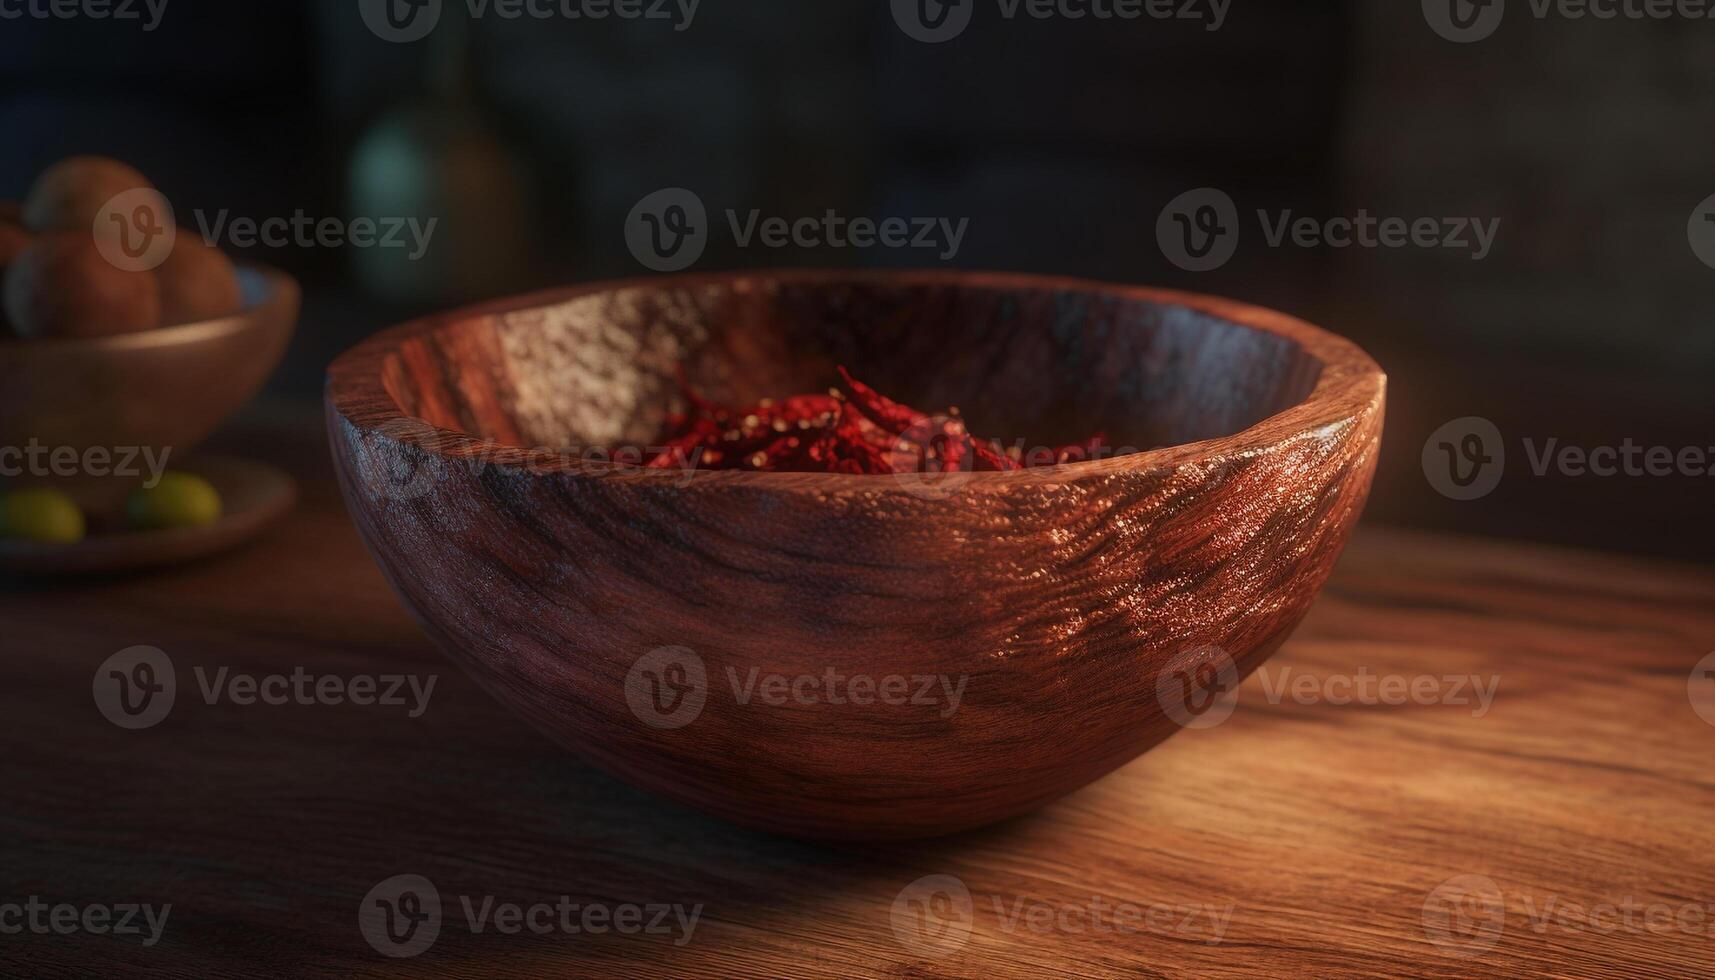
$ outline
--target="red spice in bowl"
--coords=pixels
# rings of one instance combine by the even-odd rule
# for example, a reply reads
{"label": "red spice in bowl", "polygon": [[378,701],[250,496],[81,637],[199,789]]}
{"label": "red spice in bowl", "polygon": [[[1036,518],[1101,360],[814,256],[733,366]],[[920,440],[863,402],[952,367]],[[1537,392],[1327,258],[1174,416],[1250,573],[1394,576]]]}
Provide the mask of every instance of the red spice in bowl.
{"label": "red spice in bowl", "polygon": [[860,474],[890,474],[904,472],[996,472],[1082,461],[1109,453],[1106,435],[1100,433],[1079,444],[1053,448],[1044,456],[1003,449],[997,442],[970,433],[955,407],[936,417],[892,400],[856,379],[842,366],[844,389],[834,388],[823,394],[801,394],[778,401],[768,399],[742,409],[714,404],[681,381],[689,411],[671,416],[662,448],[647,459],[645,467]]}

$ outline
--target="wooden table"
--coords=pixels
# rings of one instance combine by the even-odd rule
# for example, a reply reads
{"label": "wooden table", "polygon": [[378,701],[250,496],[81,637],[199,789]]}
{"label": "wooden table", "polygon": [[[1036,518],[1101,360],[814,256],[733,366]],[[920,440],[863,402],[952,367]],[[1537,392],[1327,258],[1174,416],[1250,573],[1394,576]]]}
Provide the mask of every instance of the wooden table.
{"label": "wooden table", "polygon": [[[348,525],[313,437],[296,438],[257,437],[295,462],[306,497],[290,520],[242,553],[150,576],[54,584],[9,583],[0,595],[4,753],[0,753],[0,930],[0,975],[781,976],[1683,976],[1715,974],[1715,681],[1693,702],[1692,670],[1715,646],[1715,574],[1707,569],[1367,527],[1309,619],[1219,726],[1184,733],[1107,779],[1033,816],[959,839],[838,849],[767,837],[669,806],[595,773],[515,720],[440,659],[392,596]],[[195,669],[242,674],[438,677],[425,712],[380,705],[205,703]],[[161,648],[176,666],[177,698],[164,722],[135,732],[109,723],[91,698],[98,664],[139,643]],[[428,878],[444,909],[435,941],[413,958],[383,957],[360,930],[359,909],[399,898],[378,885],[404,873]],[[80,916],[92,905],[172,903],[158,940],[71,930],[30,932],[30,897]],[[491,915],[473,932],[461,899],[525,907],[524,928],[508,935]],[[1485,711],[1470,678],[1498,686]]]}

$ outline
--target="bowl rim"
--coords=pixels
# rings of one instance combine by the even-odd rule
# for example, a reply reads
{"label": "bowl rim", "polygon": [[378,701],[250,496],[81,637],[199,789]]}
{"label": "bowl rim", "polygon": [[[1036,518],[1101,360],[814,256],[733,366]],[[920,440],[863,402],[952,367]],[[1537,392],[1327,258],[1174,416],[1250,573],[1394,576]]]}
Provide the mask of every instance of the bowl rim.
{"label": "bowl rim", "polygon": [[564,448],[516,446],[442,427],[405,412],[386,390],[381,374],[386,359],[405,342],[463,322],[562,304],[591,295],[640,289],[671,290],[743,283],[936,285],[983,289],[1085,292],[1193,310],[1226,322],[1286,338],[1323,365],[1319,379],[1307,397],[1232,434],[1100,459],[997,472],[963,472],[947,478],[961,490],[1064,483],[1076,479],[1177,468],[1185,464],[1249,456],[1289,442],[1320,436],[1332,428],[1349,427],[1381,413],[1385,400],[1386,374],[1366,352],[1350,341],[1284,313],[1235,300],[1190,292],[1066,276],[990,271],[807,268],[726,270],[610,279],[531,292],[426,316],[380,331],[339,355],[327,368],[324,399],[332,422],[336,416],[361,434],[411,446],[447,461],[478,461],[503,471],[526,471],[535,476],[566,475],[688,486],[739,485],[780,490],[872,492],[902,485],[900,475],[691,470],[647,469],[591,459]]}
{"label": "bowl rim", "polygon": [[6,338],[0,341],[0,357],[35,352],[61,354],[93,353],[188,346],[241,332],[274,314],[287,311],[300,300],[300,286],[291,275],[275,267],[259,263],[234,263],[239,276],[257,275],[267,290],[260,301],[225,316],[127,333],[90,337]]}

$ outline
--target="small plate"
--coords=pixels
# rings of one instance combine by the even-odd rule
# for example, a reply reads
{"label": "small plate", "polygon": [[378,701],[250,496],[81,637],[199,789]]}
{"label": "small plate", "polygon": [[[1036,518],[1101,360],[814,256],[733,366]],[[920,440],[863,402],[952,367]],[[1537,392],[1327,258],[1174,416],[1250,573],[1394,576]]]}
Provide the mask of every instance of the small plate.
{"label": "small plate", "polygon": [[222,497],[223,515],[216,523],[202,527],[149,531],[93,532],[83,541],[72,544],[0,540],[0,573],[15,575],[69,575],[120,572],[176,564],[216,554],[250,541],[292,509],[297,497],[297,484],[288,474],[274,466],[257,461],[216,455],[201,455],[181,467],[210,481]]}

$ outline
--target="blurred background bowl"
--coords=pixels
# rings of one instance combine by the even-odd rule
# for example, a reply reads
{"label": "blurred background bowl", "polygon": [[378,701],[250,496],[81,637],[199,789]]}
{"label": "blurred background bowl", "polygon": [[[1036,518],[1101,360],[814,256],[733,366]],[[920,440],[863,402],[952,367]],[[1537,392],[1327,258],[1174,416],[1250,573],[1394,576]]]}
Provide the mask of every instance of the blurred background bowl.
{"label": "blurred background bowl", "polygon": [[74,450],[80,457],[89,449],[147,448],[181,458],[196,448],[212,431],[257,393],[278,365],[297,322],[301,294],[297,283],[285,273],[266,267],[252,266],[239,268],[244,305],[239,313],[223,318],[107,337],[0,341],[0,445],[22,449],[38,445],[46,451]]}

